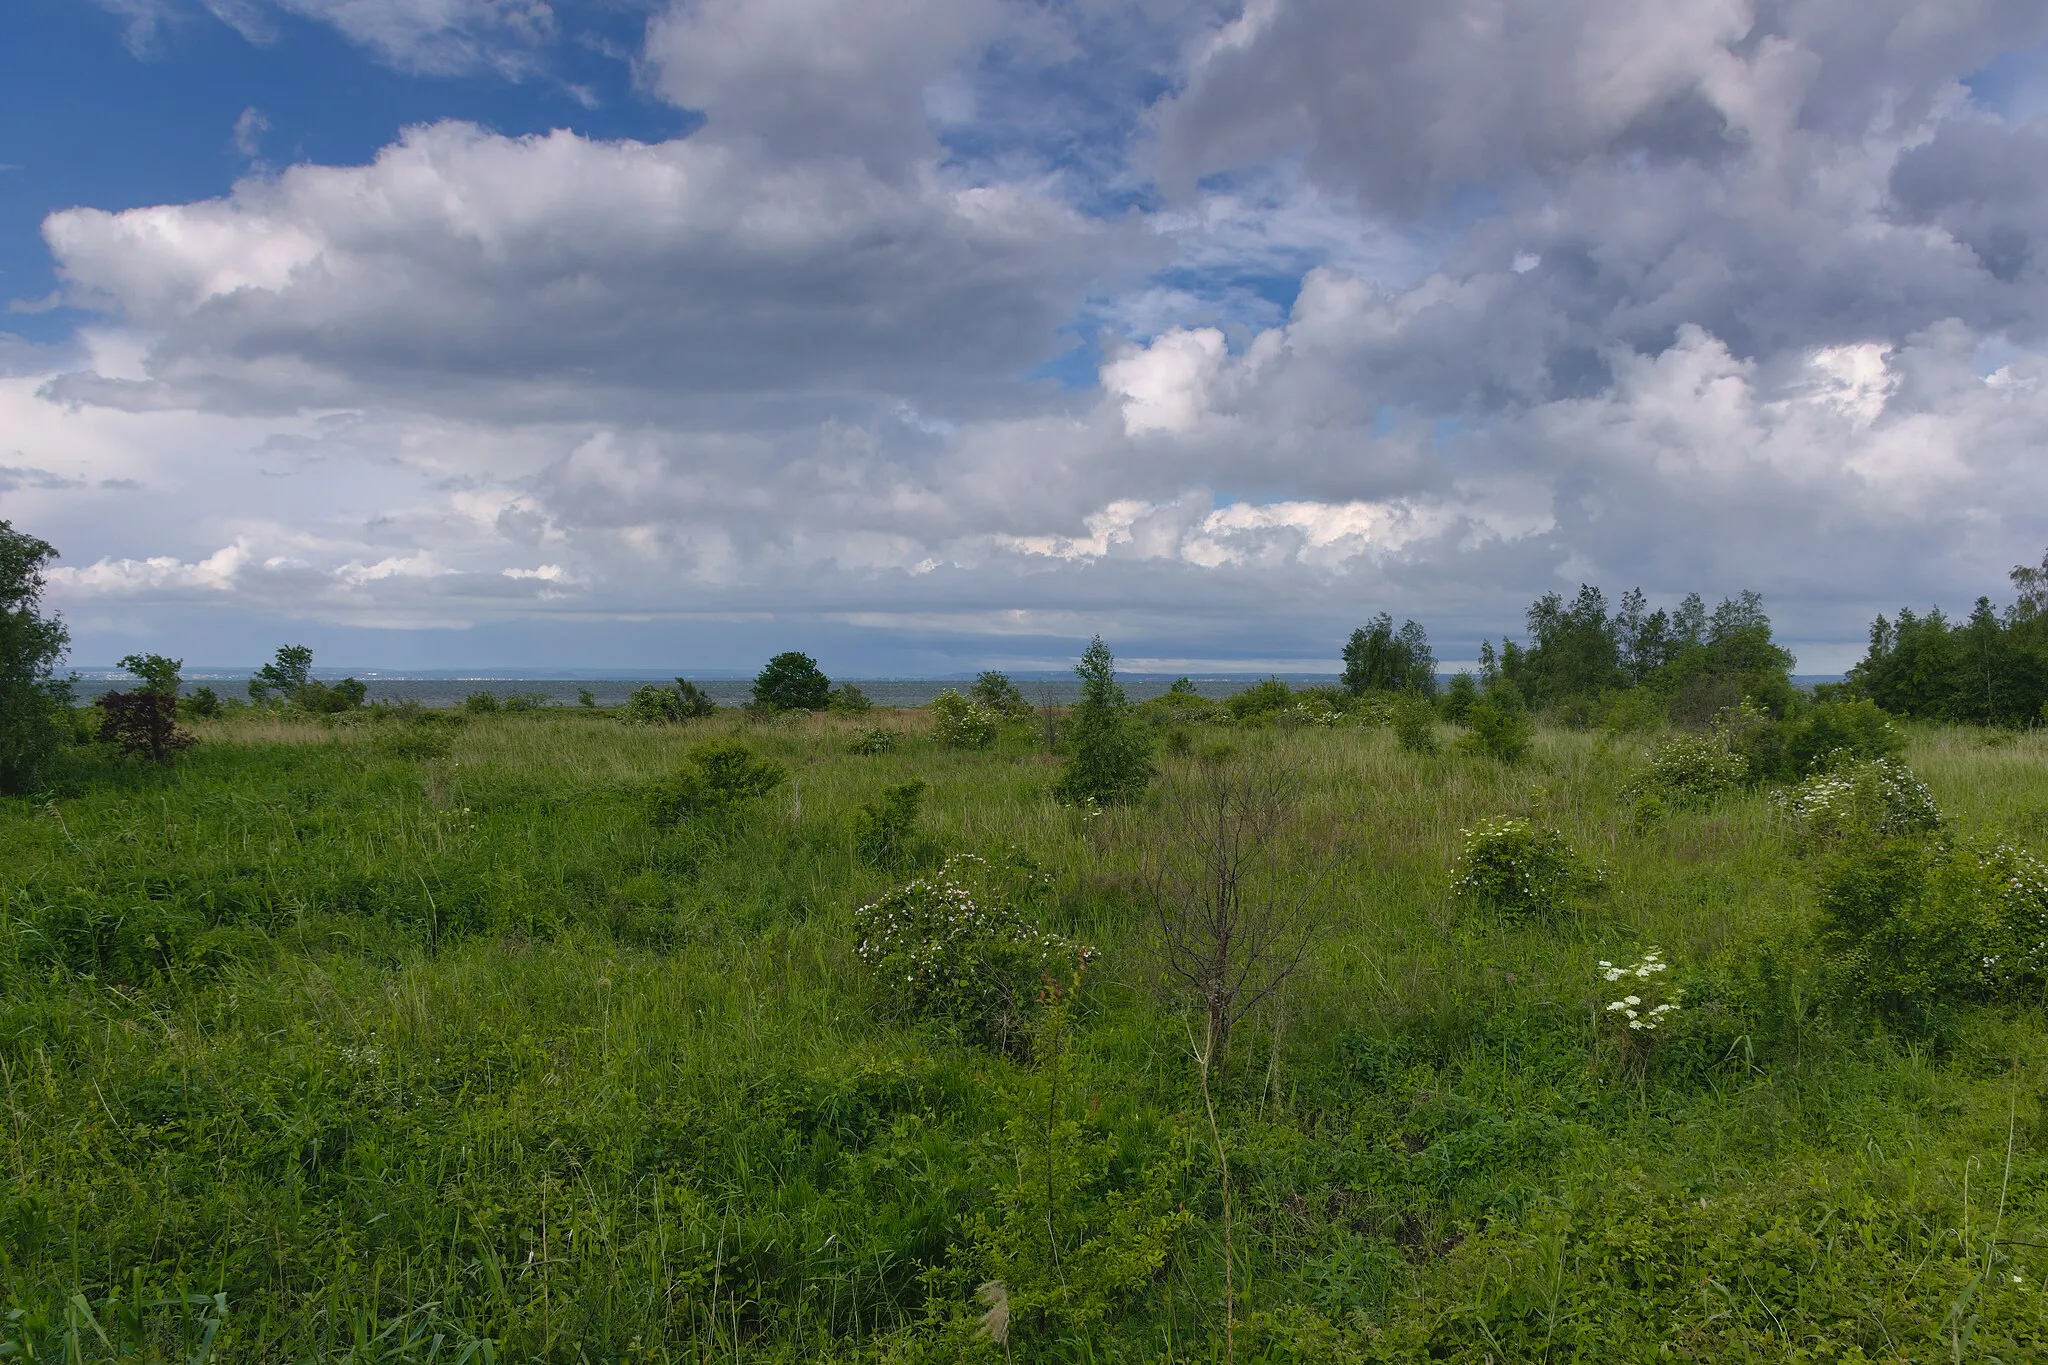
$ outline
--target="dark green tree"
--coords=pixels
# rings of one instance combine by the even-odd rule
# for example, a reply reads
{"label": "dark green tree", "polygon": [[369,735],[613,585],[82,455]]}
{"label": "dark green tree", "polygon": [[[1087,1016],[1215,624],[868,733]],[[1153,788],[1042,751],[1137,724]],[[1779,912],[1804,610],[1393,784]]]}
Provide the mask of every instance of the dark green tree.
{"label": "dark green tree", "polygon": [[14,530],[9,522],[0,520],[0,792],[23,792],[33,787],[58,750],[64,734],[59,719],[69,700],[69,686],[55,678],[54,671],[70,641],[61,617],[40,610],[45,566],[58,555],[56,549],[42,540]]}
{"label": "dark green tree", "polygon": [[753,705],[762,711],[773,712],[801,710],[818,711],[828,709],[832,684],[811,656],[795,651],[787,651],[774,656],[757,676],[753,685]]}
{"label": "dark green tree", "polygon": [[1375,692],[1419,691],[1433,695],[1435,688],[1435,659],[1422,625],[1409,619],[1396,631],[1390,615],[1384,612],[1353,632],[1342,652],[1344,662],[1343,687],[1354,696]]}
{"label": "dark green tree", "polygon": [[1081,694],[1068,720],[1069,757],[1055,789],[1060,799],[1077,804],[1089,800],[1105,805],[1131,801],[1144,791],[1152,776],[1151,740],[1115,677],[1113,654],[1098,635],[1092,641],[1075,670],[1081,684]]}

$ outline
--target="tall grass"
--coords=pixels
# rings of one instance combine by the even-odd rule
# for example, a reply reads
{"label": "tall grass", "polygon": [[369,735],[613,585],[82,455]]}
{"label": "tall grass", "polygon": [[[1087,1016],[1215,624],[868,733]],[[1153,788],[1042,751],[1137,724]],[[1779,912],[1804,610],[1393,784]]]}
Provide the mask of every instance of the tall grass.
{"label": "tall grass", "polygon": [[[54,798],[0,808],[0,1342],[46,1360],[807,1360],[1003,1358],[971,1335],[976,1286],[1015,1253],[1005,1221],[1030,1141],[1072,1147],[1046,1218],[1115,1249],[1116,1208],[1185,1210],[1163,1262],[1096,1316],[1018,1313],[1007,1346],[1019,1360],[1215,1359],[1223,1312],[1218,1170],[1187,1122],[1201,1104],[1181,1020],[1148,971],[1140,869],[1159,816],[1145,806],[1087,816],[1048,799],[1055,763],[1022,727],[986,752],[939,749],[914,714],[629,729],[593,714],[480,718],[423,744],[405,727],[244,719],[212,726],[171,771],[84,758]],[[1810,880],[1762,793],[1637,828],[1620,788],[1643,765],[1642,744],[1546,730],[1526,764],[1402,751],[1386,730],[1229,731],[1296,774],[1291,852],[1303,866],[1332,860],[1311,969],[1241,1037],[1216,1100],[1232,1156],[1240,1359],[2028,1359],[2042,1356],[2048,1214],[2048,1034],[2037,1011],[1982,1012],[1935,1048],[1829,1010],[1803,948]],[[1054,875],[1049,925],[1099,946],[1051,1097],[1028,1065],[881,1013],[851,949],[851,911],[891,882],[855,858],[851,813],[910,777],[927,782],[926,828],[951,851],[1022,850]],[[1550,823],[1610,870],[1607,892],[1548,922],[1502,922],[1451,898],[1460,831],[1497,814]],[[2048,844],[2048,756],[2039,740],[1925,730],[1908,755],[1957,824]],[[1601,1064],[1594,965],[1652,945],[1730,1002],[1636,1081]],[[752,824],[718,835],[653,827],[643,796],[705,738],[734,732],[793,773]],[[891,753],[853,756],[847,742],[877,722],[906,735]]]}

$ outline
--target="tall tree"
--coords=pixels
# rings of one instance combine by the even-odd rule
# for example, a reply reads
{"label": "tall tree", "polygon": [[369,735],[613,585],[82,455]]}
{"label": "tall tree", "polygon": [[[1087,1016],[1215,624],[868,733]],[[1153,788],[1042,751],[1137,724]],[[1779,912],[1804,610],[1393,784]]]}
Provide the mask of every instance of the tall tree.
{"label": "tall tree", "polygon": [[28,791],[45,771],[61,744],[60,709],[69,703],[69,686],[57,680],[53,671],[68,647],[69,635],[60,617],[41,611],[45,566],[59,556],[54,547],[0,520],[0,792]]}
{"label": "tall tree", "polygon": [[1113,655],[1100,636],[1094,637],[1076,668],[1082,692],[1068,720],[1069,756],[1055,790],[1062,799],[1076,803],[1091,800],[1104,805],[1126,802],[1142,794],[1152,777],[1151,742],[1115,676]]}

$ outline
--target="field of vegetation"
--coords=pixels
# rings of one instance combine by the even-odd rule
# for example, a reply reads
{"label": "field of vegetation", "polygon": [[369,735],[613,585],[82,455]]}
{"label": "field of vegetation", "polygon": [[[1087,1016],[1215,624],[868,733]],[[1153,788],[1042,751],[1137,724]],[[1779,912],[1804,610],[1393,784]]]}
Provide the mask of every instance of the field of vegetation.
{"label": "field of vegetation", "polygon": [[[2042,733],[1903,726],[1905,771],[1878,759],[1795,782],[1742,780],[1738,708],[1718,731],[1536,728],[1519,762],[1460,747],[1438,715],[1294,705],[1257,717],[1189,699],[1157,706],[1158,776],[1128,804],[1058,800],[1044,717],[951,709],[666,718],[639,725],[596,707],[493,714],[245,712],[188,724],[198,743],[165,764],[82,747],[36,795],[0,804],[0,1359],[270,1361],[1029,1361],[2038,1360],[2048,1356],[2048,1051],[2036,941],[2048,897],[2023,849],[2048,850],[2048,746]],[[1236,915],[1222,1024],[1204,959],[1219,893]]]}

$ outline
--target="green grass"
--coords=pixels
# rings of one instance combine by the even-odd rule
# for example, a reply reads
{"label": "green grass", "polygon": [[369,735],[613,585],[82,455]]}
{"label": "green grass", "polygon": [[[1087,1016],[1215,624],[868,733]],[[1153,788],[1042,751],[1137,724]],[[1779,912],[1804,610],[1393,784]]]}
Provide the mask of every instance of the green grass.
{"label": "green grass", "polygon": [[[1141,871],[1162,819],[1151,806],[1086,817],[1050,802],[1055,763],[1022,728],[978,754],[933,747],[917,715],[639,728],[563,712],[475,720],[448,732],[246,718],[213,726],[168,773],[84,756],[52,799],[0,802],[0,1342],[44,1360],[1002,1360],[1000,1347],[970,1340],[981,1282],[1005,1277],[1021,1297],[1008,1348],[1019,1361],[1214,1360],[1223,1354],[1221,1189],[1188,1056],[1188,1028],[1149,970]],[[1321,935],[1306,973],[1242,1032],[1218,1100],[1235,1195],[1240,1360],[2033,1360],[2048,1347],[2048,1030],[2038,1010],[1978,1010],[1937,1043],[1898,1038],[1828,1009],[1802,936],[1812,913],[1809,875],[1760,792],[1637,830],[1619,790],[1643,765],[1643,743],[1544,730],[1527,764],[1403,752],[1386,729],[1233,731],[1230,742],[1286,762],[1299,790],[1283,856],[1315,884]],[[924,827],[949,851],[1025,850],[1054,876],[1046,924],[1099,946],[1056,1066],[1031,1066],[890,1016],[852,951],[851,911],[897,879],[855,859],[852,812],[912,776],[929,783]],[[1607,891],[1554,922],[1502,923],[1451,898],[1461,828],[1498,814],[1554,824],[1610,871]],[[1925,729],[1907,754],[1954,823],[2048,849],[2048,747]],[[1597,961],[1655,946],[1729,1005],[1695,1012],[1638,1079],[1606,1064],[1596,1045]],[[756,820],[723,836],[652,826],[645,797],[706,736],[734,731],[793,773]],[[890,754],[851,756],[846,742],[874,722],[906,732]]]}

